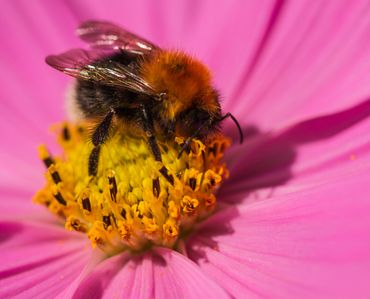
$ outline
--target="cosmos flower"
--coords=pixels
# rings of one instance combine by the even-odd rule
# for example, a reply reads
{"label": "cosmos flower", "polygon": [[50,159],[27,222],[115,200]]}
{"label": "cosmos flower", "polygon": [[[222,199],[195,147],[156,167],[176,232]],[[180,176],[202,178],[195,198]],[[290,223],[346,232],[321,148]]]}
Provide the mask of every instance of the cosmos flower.
{"label": "cosmos flower", "polygon": [[[4,1],[0,12],[1,56],[0,143],[0,298],[341,298],[369,298],[370,251],[369,146],[370,116],[370,25],[368,1],[229,1],[222,2],[206,1],[137,1],[133,2],[71,1]],[[92,249],[85,235],[65,230],[60,222],[42,207],[31,203],[31,198],[43,184],[43,167],[37,158],[36,147],[47,140],[51,151],[59,153],[47,128],[53,123],[64,120],[63,95],[70,80],[43,64],[44,56],[82,44],[72,34],[79,23],[87,19],[105,19],[119,24],[151,40],[162,47],[177,47],[195,54],[213,70],[215,84],[223,95],[223,109],[234,113],[242,124],[246,137],[244,146],[233,145],[226,154],[230,177],[218,192],[218,211],[205,221],[187,240],[181,253],[168,248],[158,247],[140,255],[125,252],[111,256]],[[234,138],[234,128],[226,125],[223,131]]]}

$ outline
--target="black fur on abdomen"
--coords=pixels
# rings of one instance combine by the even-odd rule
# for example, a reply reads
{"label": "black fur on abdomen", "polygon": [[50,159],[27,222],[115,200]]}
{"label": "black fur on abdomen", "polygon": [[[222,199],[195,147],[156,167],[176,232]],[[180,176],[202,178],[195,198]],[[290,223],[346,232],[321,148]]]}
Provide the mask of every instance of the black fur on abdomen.
{"label": "black fur on abdomen", "polygon": [[79,109],[83,114],[85,118],[103,117],[104,116],[113,109],[123,108],[127,107],[128,108],[137,102],[136,99],[137,95],[133,93],[126,90],[121,90],[118,88],[99,84],[94,82],[81,80],[77,80],[76,89],[76,103]]}
{"label": "black fur on abdomen", "polygon": [[[137,101],[137,94],[116,86],[102,85],[101,83],[84,80],[77,80],[76,89],[76,100],[78,108],[83,114],[87,118],[100,117],[104,116],[113,109],[129,107],[131,108]],[[123,52],[99,61],[100,64],[106,60],[118,62],[130,69],[135,73],[138,72],[137,55]]]}

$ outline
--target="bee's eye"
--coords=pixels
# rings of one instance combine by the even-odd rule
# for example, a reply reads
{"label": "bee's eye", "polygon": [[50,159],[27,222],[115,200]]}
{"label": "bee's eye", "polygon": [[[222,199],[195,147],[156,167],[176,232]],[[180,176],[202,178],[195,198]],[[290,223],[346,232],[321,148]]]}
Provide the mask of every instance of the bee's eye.
{"label": "bee's eye", "polygon": [[209,122],[211,117],[208,111],[198,108],[193,107],[193,108],[188,109],[180,114],[178,118],[177,126],[181,128],[182,133],[188,136],[194,135],[193,134],[198,131],[200,136],[205,135],[209,128]]}
{"label": "bee's eye", "polygon": [[202,109],[197,108],[193,108],[188,110],[187,110],[184,117],[186,121],[190,125],[197,127],[198,127],[208,120],[210,117],[209,113],[206,111]]}
{"label": "bee's eye", "polygon": [[210,118],[210,116],[208,112],[204,110],[199,110],[201,109],[197,110],[196,110],[192,119],[193,123],[193,125],[197,128],[198,128],[208,122],[209,122]]}

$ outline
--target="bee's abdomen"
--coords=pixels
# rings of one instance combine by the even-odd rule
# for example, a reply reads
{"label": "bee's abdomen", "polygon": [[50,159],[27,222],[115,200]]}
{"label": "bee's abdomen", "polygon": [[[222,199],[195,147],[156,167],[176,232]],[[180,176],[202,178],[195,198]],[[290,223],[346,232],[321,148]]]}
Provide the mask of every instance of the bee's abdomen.
{"label": "bee's abdomen", "polygon": [[77,80],[76,89],[76,103],[79,109],[86,118],[102,116],[106,115],[114,105],[117,97],[115,89],[111,87],[107,86],[103,86],[89,81]]}
{"label": "bee's abdomen", "polygon": [[[113,108],[117,108],[129,106],[136,101],[137,95],[125,89],[113,86],[104,85],[100,83],[86,80],[77,80],[76,87],[76,101],[78,108],[86,118],[105,116]],[[129,54],[120,53],[114,56],[106,58],[108,60],[118,62],[128,67],[135,64],[137,58],[129,56]]]}
{"label": "bee's abdomen", "polygon": [[78,80],[76,86],[76,101],[78,108],[86,118],[92,118],[96,117],[105,116],[111,109],[115,109],[120,108],[129,107],[137,101],[137,95],[131,92],[115,87],[108,86],[95,83],[94,82]]}

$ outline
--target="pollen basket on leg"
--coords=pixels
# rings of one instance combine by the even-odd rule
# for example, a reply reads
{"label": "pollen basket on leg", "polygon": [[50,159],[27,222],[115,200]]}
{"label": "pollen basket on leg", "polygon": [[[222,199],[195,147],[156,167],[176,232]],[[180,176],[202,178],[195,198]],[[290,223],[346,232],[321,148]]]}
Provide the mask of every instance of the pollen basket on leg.
{"label": "pollen basket on leg", "polygon": [[[65,123],[57,129],[59,143],[63,150],[62,156],[54,156],[43,146],[39,146],[39,155],[47,169],[45,173],[46,182],[44,187],[35,194],[34,201],[44,205],[53,213],[65,220],[65,229],[85,233],[90,240],[93,247],[97,246],[108,252],[114,252],[124,250],[138,251],[154,246],[176,247],[177,241],[183,236],[188,235],[198,222],[204,219],[212,213],[216,205],[215,193],[220,184],[229,174],[222,160],[224,151],[230,144],[229,140],[221,135],[216,136],[206,145],[197,140],[192,141],[189,152],[177,157],[184,139],[177,136],[174,141],[158,140],[163,162],[156,161],[146,139],[123,130],[114,132],[109,140],[99,147],[99,162],[93,176],[89,176],[89,158],[95,146],[89,140],[88,124],[76,125]],[[162,173],[166,168],[166,175],[173,177],[171,181]],[[64,137],[68,131],[68,138]]]}

